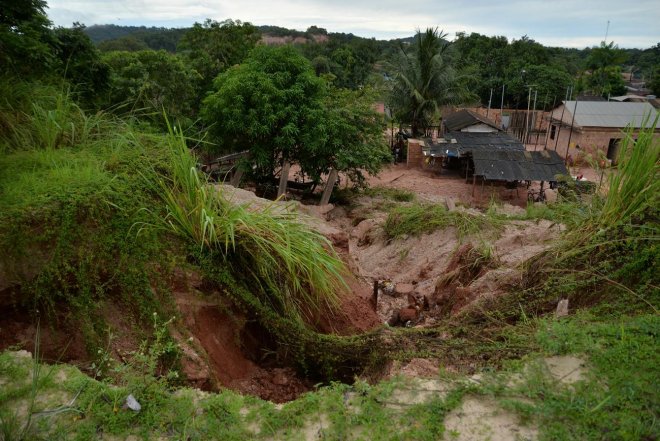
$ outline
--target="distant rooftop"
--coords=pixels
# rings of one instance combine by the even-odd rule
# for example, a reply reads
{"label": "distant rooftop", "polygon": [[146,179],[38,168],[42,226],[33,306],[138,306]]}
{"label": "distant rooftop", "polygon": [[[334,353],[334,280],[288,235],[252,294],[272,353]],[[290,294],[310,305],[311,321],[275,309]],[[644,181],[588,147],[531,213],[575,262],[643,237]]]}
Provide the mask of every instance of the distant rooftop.
{"label": "distant rooftop", "polygon": [[465,109],[451,114],[442,119],[447,131],[457,131],[475,124],[484,124],[494,128],[494,129],[501,130],[495,122],[475,112]]}
{"label": "distant rooftop", "polygon": [[[573,113],[575,113],[574,125],[584,127],[624,128],[630,125],[635,128],[639,128],[647,117],[654,118],[657,112],[652,105],[647,102],[620,102],[616,101],[604,102],[580,101],[564,101],[565,110],[562,121],[567,124],[571,124],[573,117]],[[553,111],[552,118],[556,120],[560,120],[562,115],[561,106]]]}

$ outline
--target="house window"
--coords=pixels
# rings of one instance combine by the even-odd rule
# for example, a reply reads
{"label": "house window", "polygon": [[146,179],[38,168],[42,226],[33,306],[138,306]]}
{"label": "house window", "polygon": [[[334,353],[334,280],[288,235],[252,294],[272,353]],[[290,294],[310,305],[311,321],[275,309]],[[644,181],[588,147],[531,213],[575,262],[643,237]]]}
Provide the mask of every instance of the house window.
{"label": "house window", "polygon": [[555,139],[556,131],[556,126],[554,125],[552,125],[550,131],[550,139],[553,140]]}

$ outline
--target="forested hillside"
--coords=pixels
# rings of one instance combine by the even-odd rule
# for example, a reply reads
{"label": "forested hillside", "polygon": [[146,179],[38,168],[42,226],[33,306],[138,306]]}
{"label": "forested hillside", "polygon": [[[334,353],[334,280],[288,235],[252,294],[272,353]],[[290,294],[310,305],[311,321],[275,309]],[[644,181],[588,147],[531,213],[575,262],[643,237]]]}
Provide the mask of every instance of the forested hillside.
{"label": "forested hillside", "polygon": [[[537,85],[541,107],[548,108],[565,98],[569,87],[573,88],[574,95],[583,91],[606,97],[626,94],[626,88],[620,73],[628,73],[632,81],[645,82],[650,90],[658,95],[658,67],[660,63],[660,44],[647,49],[618,49],[614,43],[582,49],[572,49],[543,46],[527,36],[509,41],[504,37],[488,36],[475,33],[460,33],[455,36],[444,36],[452,41],[452,55],[482,104],[487,105],[492,88],[497,102],[501,102],[501,87],[505,86],[504,106],[509,107],[524,107],[526,100],[526,84]],[[260,26],[256,29],[267,44],[294,43],[312,63],[318,73],[333,73],[337,85],[354,88],[364,84],[371,74],[389,75],[387,64],[402,45],[409,45],[413,38],[384,41],[359,37],[351,34],[335,33],[313,26],[304,32],[273,26]],[[102,51],[160,49],[176,52],[178,42],[187,29],[173,29],[95,25],[85,30]],[[603,74],[593,75],[594,70],[600,70]]]}

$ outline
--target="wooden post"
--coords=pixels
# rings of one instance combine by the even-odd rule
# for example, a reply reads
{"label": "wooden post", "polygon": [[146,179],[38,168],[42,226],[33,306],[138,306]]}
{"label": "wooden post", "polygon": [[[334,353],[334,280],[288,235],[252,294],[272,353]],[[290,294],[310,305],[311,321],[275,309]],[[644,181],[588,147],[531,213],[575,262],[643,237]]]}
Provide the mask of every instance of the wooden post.
{"label": "wooden post", "polygon": [[243,174],[243,170],[239,168],[234,171],[234,172],[230,181],[230,185],[231,185],[237,188],[240,183]]}
{"label": "wooden post", "polygon": [[331,169],[323,192],[321,200],[319,205],[324,205],[328,204],[332,192],[337,180],[338,174],[337,169]]}
{"label": "wooden post", "polygon": [[286,193],[287,185],[289,174],[290,164],[289,162],[285,162],[282,167],[279,185],[277,196],[279,198]]}
{"label": "wooden post", "polygon": [[373,287],[373,291],[371,301],[374,311],[377,311],[378,307],[378,284],[379,286],[378,280],[374,280]]}

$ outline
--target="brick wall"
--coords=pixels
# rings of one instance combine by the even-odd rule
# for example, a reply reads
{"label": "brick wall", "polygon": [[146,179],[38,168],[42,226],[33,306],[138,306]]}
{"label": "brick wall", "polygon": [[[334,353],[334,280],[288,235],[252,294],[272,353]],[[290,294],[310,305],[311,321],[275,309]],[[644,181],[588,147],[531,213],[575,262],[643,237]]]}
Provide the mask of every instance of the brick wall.
{"label": "brick wall", "polygon": [[408,168],[423,168],[424,162],[424,156],[422,150],[422,141],[415,139],[408,139],[407,165]]}
{"label": "brick wall", "polygon": [[[554,140],[548,138],[547,145],[548,149],[555,150],[555,144],[557,151],[562,158],[566,157],[568,146],[568,152],[576,161],[587,155],[596,156],[601,154],[606,157],[609,145],[611,139],[621,139],[625,137],[622,129],[583,129],[579,131],[575,129],[571,132],[570,127],[562,127],[557,129]],[[660,138],[660,131],[656,131],[656,138]]]}

